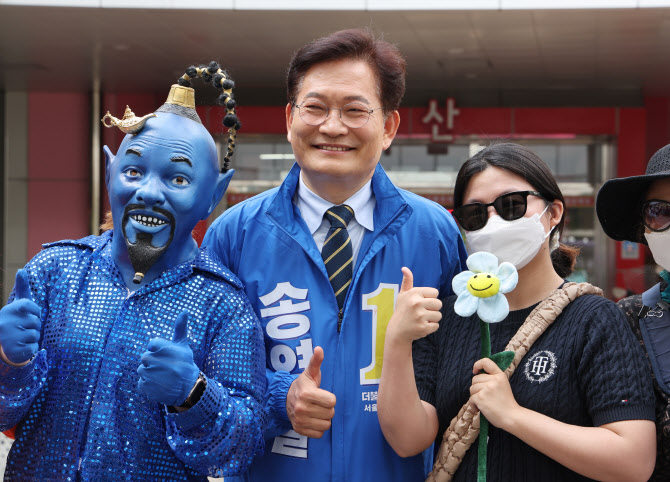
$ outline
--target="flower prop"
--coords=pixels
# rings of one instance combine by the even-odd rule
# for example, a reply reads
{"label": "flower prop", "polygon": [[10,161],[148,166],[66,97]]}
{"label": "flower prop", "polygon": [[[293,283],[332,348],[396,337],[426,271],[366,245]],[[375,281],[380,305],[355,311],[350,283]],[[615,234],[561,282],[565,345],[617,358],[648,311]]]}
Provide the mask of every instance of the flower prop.
{"label": "flower prop", "polygon": [[503,294],[511,291],[516,287],[518,280],[518,273],[513,264],[506,262],[498,265],[498,260],[496,256],[487,252],[478,252],[469,256],[466,263],[470,270],[462,272],[453,278],[452,287],[458,298],[454,306],[454,310],[459,316],[468,317],[476,312],[480,319],[488,323],[494,323],[502,321],[509,312],[509,304]]}
{"label": "flower prop", "polygon": [[[476,312],[480,320],[481,357],[492,359],[503,372],[512,362],[515,354],[511,351],[505,351],[491,355],[491,347],[489,323],[497,323],[506,318],[509,312],[509,305],[504,294],[513,290],[518,282],[518,273],[514,265],[508,262],[503,262],[499,266],[497,256],[487,252],[478,252],[469,256],[466,263],[470,271],[464,271],[453,278],[452,283],[453,290],[458,297],[454,306],[455,313],[463,317],[470,317]],[[480,413],[480,430],[478,444],[478,465],[477,472],[478,482],[486,482],[486,470],[488,431],[489,425],[484,415]]]}

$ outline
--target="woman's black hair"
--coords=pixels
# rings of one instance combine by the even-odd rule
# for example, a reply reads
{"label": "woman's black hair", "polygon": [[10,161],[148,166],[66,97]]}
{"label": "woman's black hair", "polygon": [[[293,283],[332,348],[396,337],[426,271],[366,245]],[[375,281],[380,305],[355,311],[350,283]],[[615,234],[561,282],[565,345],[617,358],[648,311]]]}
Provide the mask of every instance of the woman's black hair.
{"label": "woman's black hair", "polygon": [[233,154],[236,136],[237,131],[241,128],[241,124],[236,114],[235,108],[237,102],[233,99],[232,90],[235,85],[226,72],[222,70],[217,62],[213,61],[207,66],[201,66],[199,67],[191,66],[187,68],[184,75],[178,79],[178,84],[184,87],[191,87],[191,79],[199,76],[206,82],[211,82],[214,87],[218,90],[222,90],[221,95],[217,98],[217,103],[226,108],[226,113],[222,121],[223,126],[227,128],[229,134],[227,151],[221,168],[221,172],[228,172],[230,165],[230,158]]}
{"label": "woman's black hair", "polygon": [[[528,148],[518,144],[507,142],[499,142],[490,145],[467,160],[461,167],[458,173],[454,190],[454,207],[457,208],[463,205],[463,197],[471,178],[491,166],[496,167],[517,175],[532,185],[534,189],[538,191],[548,204],[558,199],[564,206],[563,215],[555,230],[560,238],[563,230],[566,210],[565,200],[552,173],[544,161]],[[552,264],[558,275],[564,278],[568,276],[573,272],[576,260],[580,249],[559,243],[559,247],[551,253]]]}

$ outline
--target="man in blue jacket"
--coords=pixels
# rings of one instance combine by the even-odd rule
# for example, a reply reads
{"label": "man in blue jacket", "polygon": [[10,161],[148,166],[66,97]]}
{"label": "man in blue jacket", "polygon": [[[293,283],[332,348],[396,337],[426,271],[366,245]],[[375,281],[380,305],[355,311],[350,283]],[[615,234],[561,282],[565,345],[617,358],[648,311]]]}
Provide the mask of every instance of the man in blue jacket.
{"label": "man in blue jacket", "polygon": [[395,187],[378,163],[382,152],[390,146],[399,125],[398,107],[405,90],[405,61],[394,46],[374,38],[370,31],[357,29],[337,32],[306,45],[295,54],[288,68],[287,136],[297,161],[281,186],[233,207],[214,222],[203,240],[243,282],[264,329],[268,386],[266,408],[269,419],[265,455],[256,458],[246,476],[252,481],[297,480],[317,481],[423,480],[432,458],[428,453],[405,459],[398,457],[384,440],[376,414],[377,390],[382,370],[385,329],[393,311],[402,276],[401,267],[408,266],[414,273],[416,285],[437,287],[441,297],[450,294],[451,278],[465,266],[465,252],[457,227],[447,211],[435,203]]}

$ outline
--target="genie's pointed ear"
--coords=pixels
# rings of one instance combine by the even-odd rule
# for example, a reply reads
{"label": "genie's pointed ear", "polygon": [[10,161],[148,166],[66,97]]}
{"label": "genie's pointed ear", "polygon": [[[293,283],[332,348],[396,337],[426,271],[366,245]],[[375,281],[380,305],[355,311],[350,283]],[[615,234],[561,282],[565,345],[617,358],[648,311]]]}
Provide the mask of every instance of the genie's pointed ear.
{"label": "genie's pointed ear", "polygon": [[110,168],[113,161],[115,157],[112,153],[110,149],[105,145],[103,149],[105,157],[105,183],[108,190],[109,190]]}
{"label": "genie's pointed ear", "polygon": [[213,195],[211,204],[207,212],[207,217],[211,214],[219,203],[226,191],[232,178],[234,173],[234,169],[230,169],[225,173],[220,173],[218,176],[217,183],[215,191]]}

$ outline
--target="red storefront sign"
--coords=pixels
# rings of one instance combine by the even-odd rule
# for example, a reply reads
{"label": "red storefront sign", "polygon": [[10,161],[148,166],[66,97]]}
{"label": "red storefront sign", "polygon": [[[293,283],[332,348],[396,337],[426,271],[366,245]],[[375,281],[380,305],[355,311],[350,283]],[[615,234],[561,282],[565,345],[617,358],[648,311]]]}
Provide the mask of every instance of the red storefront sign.
{"label": "red storefront sign", "polygon": [[[401,138],[431,139],[437,126],[436,141],[445,141],[439,136],[450,136],[451,141],[461,136],[478,136],[486,139],[509,138],[571,138],[581,135],[609,135],[623,137],[624,143],[633,140],[642,155],[642,173],[646,164],[645,154],[645,112],[643,108],[475,108],[457,107],[454,100],[449,97],[441,107],[435,98],[424,107],[403,107],[399,109],[401,121],[397,136]],[[285,108],[280,106],[242,106],[237,109],[243,124],[242,132],[257,134],[286,134]],[[226,110],[215,106],[198,106],[197,110],[205,126],[215,135],[222,135],[226,129],[220,124]]]}

